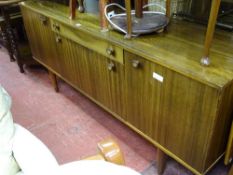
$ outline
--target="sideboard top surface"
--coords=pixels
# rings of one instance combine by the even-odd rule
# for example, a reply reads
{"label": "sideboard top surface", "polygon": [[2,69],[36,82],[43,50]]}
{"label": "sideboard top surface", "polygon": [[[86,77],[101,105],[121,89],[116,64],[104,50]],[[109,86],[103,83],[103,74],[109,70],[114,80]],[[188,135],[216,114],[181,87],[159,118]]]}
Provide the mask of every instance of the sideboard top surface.
{"label": "sideboard top surface", "polygon": [[171,21],[167,31],[159,34],[151,34],[137,37],[130,40],[124,39],[123,35],[111,30],[108,32],[101,32],[99,25],[98,17],[88,14],[81,14],[77,12],[77,16],[75,20],[70,20],[68,16],[69,12],[68,7],[45,1],[28,1],[21,3],[21,5],[58,21],[69,26],[74,30],[86,32],[87,35],[91,35],[108,41],[121,47],[128,51],[132,52],[154,62],[162,65],[168,68],[216,88],[222,88],[231,83],[233,78],[233,33],[220,30],[216,30],[210,54],[211,64],[209,67],[205,67],[200,64],[200,60],[203,54],[206,27],[201,25],[175,19]]}

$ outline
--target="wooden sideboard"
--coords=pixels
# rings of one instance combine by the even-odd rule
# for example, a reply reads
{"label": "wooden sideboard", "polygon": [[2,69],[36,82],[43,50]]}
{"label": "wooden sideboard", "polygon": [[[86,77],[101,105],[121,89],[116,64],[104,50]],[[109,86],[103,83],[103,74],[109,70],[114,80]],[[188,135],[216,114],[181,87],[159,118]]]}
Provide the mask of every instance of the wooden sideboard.
{"label": "wooden sideboard", "polygon": [[25,26],[34,58],[57,76],[61,78],[109,112],[118,119],[155,145],[160,150],[180,163],[197,175],[205,174],[224,154],[232,119],[233,93],[233,34],[222,31],[217,31],[211,52],[211,66],[205,67],[200,65],[199,60],[202,55],[205,27],[183,21],[173,20],[168,28],[166,33],[147,35],[127,40],[119,33],[111,31],[105,33],[101,32],[97,18],[87,14],[79,14],[75,21],[68,18],[68,8],[54,3],[28,1],[21,3],[21,8]]}

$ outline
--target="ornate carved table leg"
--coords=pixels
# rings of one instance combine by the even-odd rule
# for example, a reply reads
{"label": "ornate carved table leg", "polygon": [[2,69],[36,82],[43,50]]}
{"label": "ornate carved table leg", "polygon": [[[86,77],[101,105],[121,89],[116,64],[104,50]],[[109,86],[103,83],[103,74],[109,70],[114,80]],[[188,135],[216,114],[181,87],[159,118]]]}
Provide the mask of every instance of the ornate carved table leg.
{"label": "ornate carved table leg", "polygon": [[1,29],[3,40],[5,46],[8,52],[10,57],[10,61],[15,61],[14,57],[13,56],[13,49],[12,51],[10,40],[11,40],[9,34],[9,16],[6,12],[5,14],[5,10],[4,8],[6,7],[1,7],[1,14],[3,15],[4,21],[2,24]]}
{"label": "ornate carved table leg", "polygon": [[56,92],[60,92],[59,91],[57,80],[57,76],[55,74],[48,70],[50,79],[54,88]]}
{"label": "ornate carved table leg", "polygon": [[157,154],[157,173],[160,175],[162,175],[164,171],[166,166],[166,162],[167,156],[166,155],[162,150],[158,149]]}
{"label": "ornate carved table leg", "polygon": [[5,27],[4,26],[6,33],[7,47],[11,60],[16,60],[19,67],[20,72],[23,73],[24,73],[23,65],[22,61],[22,57],[21,59],[20,54],[18,48],[18,43],[17,43],[15,35],[12,27],[11,26],[9,11],[8,6],[4,6],[0,9],[2,10],[2,14],[4,19]]}
{"label": "ornate carved table leg", "polygon": [[24,65],[22,61],[22,59],[20,53],[18,49],[18,45],[16,44],[18,44],[16,40],[15,39],[14,35],[12,35],[11,46],[13,51],[13,55],[16,60],[17,63],[21,73],[24,73],[24,70],[23,65]]}

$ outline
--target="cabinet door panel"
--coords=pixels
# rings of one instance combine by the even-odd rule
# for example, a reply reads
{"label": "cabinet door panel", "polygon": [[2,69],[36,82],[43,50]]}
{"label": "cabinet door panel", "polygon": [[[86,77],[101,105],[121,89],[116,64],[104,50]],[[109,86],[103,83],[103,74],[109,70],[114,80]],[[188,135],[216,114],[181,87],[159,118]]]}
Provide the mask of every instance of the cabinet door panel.
{"label": "cabinet door panel", "polygon": [[[57,52],[59,53],[60,73],[63,78],[96,100],[111,111],[121,116],[122,106],[121,108],[122,101],[122,97],[121,93],[123,89],[122,76],[123,78],[123,66],[119,63],[113,62],[104,56],[86,48],[74,42],[60,36],[55,36],[60,38],[57,44]],[[108,69],[109,64],[113,64],[113,69],[111,70]]]}
{"label": "cabinet door panel", "polygon": [[225,157],[224,162],[226,165],[230,163],[231,161],[232,163],[233,153],[233,121],[232,124],[229,138],[227,146],[226,154]]}
{"label": "cabinet door panel", "polygon": [[[126,74],[125,72],[126,80],[126,120],[165,148],[200,172],[204,171],[206,167],[205,163],[207,156],[207,151],[210,146],[211,136],[214,125],[214,121],[216,117],[216,112],[219,94],[217,90],[200,83],[175,72],[146,60],[133,54],[126,52],[125,54]],[[135,69],[132,65],[133,60],[138,60],[140,63],[139,67]]]}
{"label": "cabinet door panel", "polygon": [[211,145],[211,137],[213,133],[213,129],[215,125],[215,121],[217,117],[216,113],[218,108],[218,100],[219,94],[217,90],[213,88],[207,86],[191,79],[169,70],[167,70],[166,75],[167,79],[164,83],[164,88],[161,95],[163,99],[159,124],[162,126],[158,128],[158,132],[160,132],[158,139],[161,145],[162,145],[172,152],[184,161],[200,172],[204,172],[210,165],[206,164],[207,155],[207,151],[211,146],[213,147],[215,145]]}
{"label": "cabinet door panel", "polygon": [[56,51],[56,46],[53,32],[51,31],[50,24],[50,20],[49,18],[44,16],[25,8],[25,7],[21,6],[22,16],[23,14],[23,19],[26,31],[29,41],[33,56],[46,66],[56,71],[58,71],[59,67],[56,58],[57,58]]}
{"label": "cabinet door panel", "polygon": [[[125,75],[126,85],[125,89],[126,93],[125,98],[126,96],[126,115],[127,121],[148,136],[156,139],[156,141],[158,137],[156,133],[158,126],[159,109],[161,108],[161,100],[160,95],[161,93],[162,83],[152,78],[153,75],[151,70],[152,68],[149,62],[144,59],[132,54],[126,52],[125,57],[126,58],[125,63]],[[164,70],[160,67],[156,67],[156,72],[161,75]],[[138,65],[133,65],[138,61]]]}
{"label": "cabinet door panel", "polygon": [[[73,43],[68,40],[69,39],[64,38],[57,34],[55,34],[54,37],[54,41],[56,41],[56,48],[58,56],[58,60],[60,67],[59,73],[62,78],[63,78],[70,83],[71,83],[79,87],[80,83],[81,80],[79,79],[80,77],[79,71],[80,67],[79,61],[76,60],[80,60],[85,59],[85,55],[81,54],[83,53],[83,49],[78,47]],[[84,71],[85,70],[84,68],[86,67],[83,67]],[[78,52],[76,50],[77,48]],[[86,74],[81,74],[84,75]]]}
{"label": "cabinet door panel", "polygon": [[121,116],[122,112],[123,96],[123,75],[124,67],[119,63],[112,61],[105,57],[93,51],[89,50],[87,59],[88,59],[90,67],[91,80],[93,84],[92,92],[92,96],[113,112]]}

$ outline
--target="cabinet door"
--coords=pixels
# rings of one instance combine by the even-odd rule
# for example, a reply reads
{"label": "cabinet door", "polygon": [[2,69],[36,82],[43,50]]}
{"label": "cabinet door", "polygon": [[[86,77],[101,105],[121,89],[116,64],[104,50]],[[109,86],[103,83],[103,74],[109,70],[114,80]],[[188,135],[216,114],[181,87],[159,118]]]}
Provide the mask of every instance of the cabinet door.
{"label": "cabinet door", "polygon": [[224,162],[226,165],[230,163],[231,161],[232,163],[233,153],[233,121],[232,123],[231,129],[230,133],[227,146],[225,157]]}
{"label": "cabinet door", "polygon": [[[56,41],[56,48],[58,57],[57,57],[60,68],[59,73],[61,77],[69,83],[76,86],[76,87],[80,88],[82,79],[86,79],[87,76],[88,78],[87,70],[85,65],[82,65],[82,61],[86,58],[86,55],[84,51],[83,53],[83,49],[74,43],[58,34],[54,34],[54,41]],[[80,72],[81,69],[85,71],[82,73]]]}
{"label": "cabinet door", "polygon": [[21,6],[21,9],[24,23],[26,31],[30,45],[32,51],[33,57],[45,66],[52,70],[56,71],[59,69],[56,58],[57,58],[56,51],[56,47],[54,37],[54,35],[51,29],[50,23],[50,19],[49,18],[37,13],[30,10],[25,7]]}
{"label": "cabinet door", "polygon": [[90,76],[92,84],[92,91],[91,93],[93,98],[94,98],[114,113],[118,114],[118,116],[122,116],[122,112],[123,108],[122,109],[123,101],[123,90],[124,84],[123,77],[124,69],[123,65],[117,62],[111,60],[93,51],[89,50],[87,59],[89,63],[90,67]]}
{"label": "cabinet door", "polygon": [[158,136],[157,131],[159,127],[159,120],[161,104],[161,94],[163,83],[160,81],[153,79],[152,74],[153,73],[152,69],[154,68],[157,74],[162,76],[164,72],[164,68],[158,66],[154,66],[149,62],[142,58],[131,53],[125,52],[125,95],[126,118],[128,122],[148,136],[157,140],[158,140]]}
{"label": "cabinet door", "polygon": [[172,153],[173,157],[183,161],[199,172],[204,172],[209,165],[206,162],[208,149],[212,149],[215,145],[211,145],[211,136],[215,123],[218,106],[219,92],[215,89],[206,85],[191,79],[164,67],[153,63],[131,53],[125,52],[125,64],[126,68],[125,72],[126,86],[125,88],[126,92],[126,115],[127,121],[167,150]]}
{"label": "cabinet door", "polygon": [[58,59],[60,66],[61,64],[60,74],[64,79],[74,86],[81,90],[89,96],[105,107],[109,110],[121,116],[122,106],[121,108],[122,100],[122,95],[123,85],[122,81],[123,73],[123,66],[119,63],[114,62],[103,56],[91,50],[65,38],[58,35],[56,35],[57,45]]}

